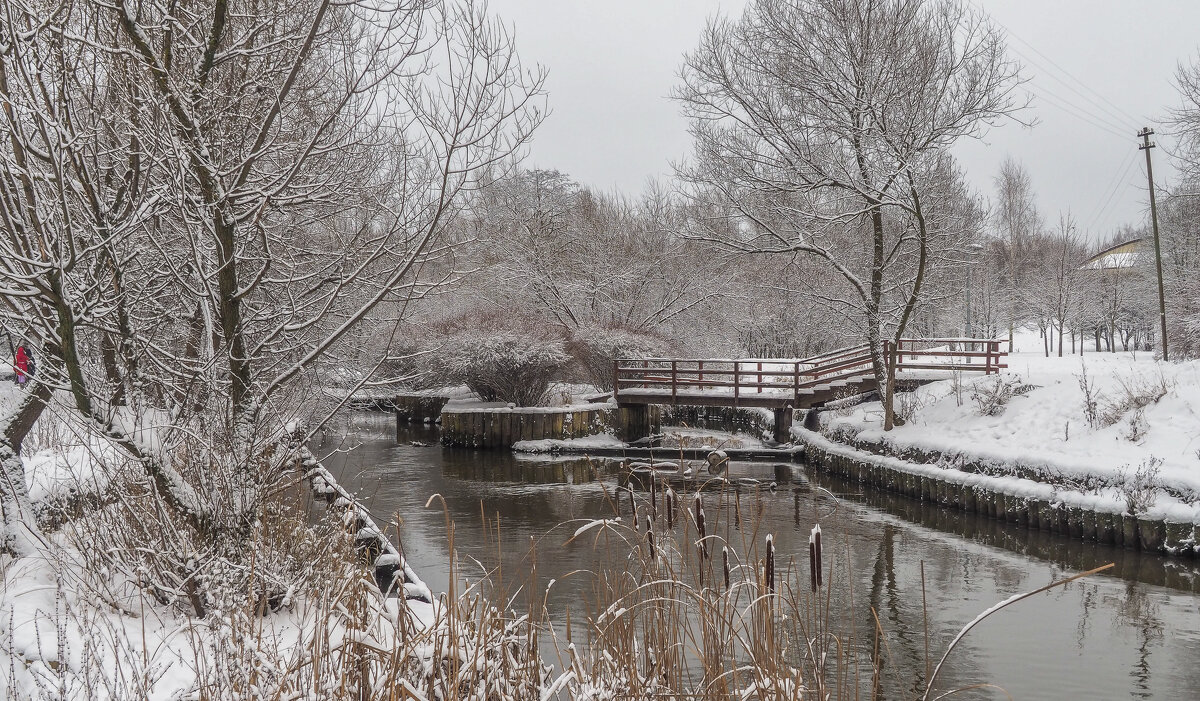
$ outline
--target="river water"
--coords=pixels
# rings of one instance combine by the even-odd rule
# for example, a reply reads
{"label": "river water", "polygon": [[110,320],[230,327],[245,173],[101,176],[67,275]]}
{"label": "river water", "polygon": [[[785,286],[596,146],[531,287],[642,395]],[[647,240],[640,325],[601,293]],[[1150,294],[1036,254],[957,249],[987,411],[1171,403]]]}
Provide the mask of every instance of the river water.
{"label": "river water", "polygon": [[[761,513],[761,527],[774,535],[781,562],[791,556],[807,561],[808,534],[818,520],[842,578],[837,591],[854,591],[855,625],[864,631],[873,628],[873,606],[885,631],[883,699],[919,699],[925,665],[921,572],[923,562],[930,646],[934,662],[960,628],[997,601],[1112,561],[1113,569],[1016,603],[979,624],[953,652],[937,684],[941,690],[981,683],[995,684],[1017,699],[1200,699],[1200,562],[1144,554],[1003,526],[997,522],[829,478],[797,465],[795,481],[745,493],[745,510]],[[471,557],[490,567],[500,561],[502,576],[519,582],[535,568],[540,585],[554,579],[547,601],[552,617],[581,619],[593,581],[586,575],[568,573],[596,569],[604,555],[585,538],[563,545],[584,519],[611,517],[618,475],[577,461],[523,458],[506,452],[441,448],[435,428],[416,426],[398,430],[390,413],[355,413],[345,420],[344,439],[313,446],[344,486],[359,495],[381,524],[400,517],[403,549],[410,563],[435,591],[444,591],[449,583],[447,526],[441,503],[426,509],[430,495],[441,494],[452,522],[463,575],[472,577]],[[764,484],[778,478],[771,464],[735,464],[730,474],[761,478]],[[1008,698],[1001,690],[980,688],[953,696],[966,699]],[[815,486],[824,487],[840,497],[836,505]]]}

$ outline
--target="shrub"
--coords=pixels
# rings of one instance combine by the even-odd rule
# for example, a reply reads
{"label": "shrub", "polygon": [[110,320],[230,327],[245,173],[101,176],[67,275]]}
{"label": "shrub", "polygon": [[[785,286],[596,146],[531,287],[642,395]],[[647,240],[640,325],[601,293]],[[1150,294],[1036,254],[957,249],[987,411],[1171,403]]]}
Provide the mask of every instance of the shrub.
{"label": "shrub", "polygon": [[1102,395],[1096,390],[1094,381],[1087,375],[1086,364],[1081,363],[1081,373],[1076,376],[1079,384],[1080,389],[1083,394],[1083,407],[1084,415],[1089,427],[1094,428],[1099,424],[1099,400]]}
{"label": "shrub", "polygon": [[670,344],[664,339],[649,333],[618,328],[577,329],[566,346],[566,350],[577,362],[582,380],[606,391],[613,389],[613,361],[622,358],[640,358],[661,356],[669,352]]}
{"label": "shrub", "polygon": [[920,410],[926,405],[927,401],[916,392],[897,392],[894,398],[893,417],[895,424],[899,426],[904,425],[911,421]]}
{"label": "shrub", "polygon": [[1160,484],[1159,475],[1162,459],[1151,457],[1139,464],[1132,476],[1128,475],[1123,469],[1119,475],[1122,482],[1120,489],[1125,500],[1128,514],[1136,516],[1141,515],[1153,507]]}
{"label": "shrub", "polygon": [[1018,375],[998,375],[984,381],[976,383],[972,389],[971,396],[977,405],[979,414],[983,416],[998,416],[1002,414],[1007,403],[1014,397],[1023,395],[1034,389],[1033,385],[1024,384]]}
{"label": "shrub", "polygon": [[429,372],[441,382],[466,385],[483,400],[511,402],[521,406],[535,406],[544,399],[550,383],[562,371],[568,360],[562,341],[532,332],[508,331],[487,334],[464,331],[444,337],[438,349],[429,356]]}
{"label": "shrub", "polygon": [[1144,424],[1144,409],[1151,404],[1156,403],[1172,389],[1172,383],[1160,374],[1157,378],[1151,378],[1135,376],[1127,378],[1117,377],[1118,388],[1113,397],[1105,399],[1098,418],[1102,426],[1110,426],[1119,422],[1130,412],[1136,412],[1130,423],[1135,423],[1140,419]]}

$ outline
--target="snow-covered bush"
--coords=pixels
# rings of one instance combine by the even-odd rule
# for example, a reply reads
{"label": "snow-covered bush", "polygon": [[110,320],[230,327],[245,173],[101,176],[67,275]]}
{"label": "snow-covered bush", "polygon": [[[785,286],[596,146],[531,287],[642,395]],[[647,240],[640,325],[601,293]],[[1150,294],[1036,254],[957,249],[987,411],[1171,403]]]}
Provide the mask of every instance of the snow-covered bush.
{"label": "snow-covered bush", "polygon": [[613,360],[625,358],[661,357],[669,352],[671,344],[663,338],[646,332],[609,327],[576,330],[565,348],[578,364],[580,379],[604,390],[611,390],[613,383]]}
{"label": "snow-covered bush", "polygon": [[1099,401],[1101,396],[1095,387],[1094,379],[1090,378],[1087,373],[1086,364],[1081,364],[1081,373],[1076,376],[1080,390],[1083,395],[1083,412],[1089,427],[1096,428],[1100,421],[1099,416]]}
{"label": "snow-covered bush", "polygon": [[1128,475],[1124,469],[1119,472],[1118,478],[1121,482],[1120,490],[1125,500],[1127,512],[1131,515],[1141,515],[1153,507],[1161,485],[1159,474],[1162,460],[1151,456],[1137,467],[1132,475]]}
{"label": "snow-covered bush", "polygon": [[894,421],[896,425],[906,425],[929,401],[918,392],[898,392],[895,397],[894,416]]}
{"label": "snow-covered bush", "polygon": [[971,396],[978,408],[978,413],[982,416],[997,416],[1003,413],[1005,407],[1012,398],[1025,394],[1034,389],[1032,385],[1024,384],[1018,375],[997,375],[976,383],[972,389]]}
{"label": "snow-covered bush", "polygon": [[441,384],[465,384],[483,400],[512,402],[520,406],[535,406],[544,399],[550,383],[560,375],[569,360],[561,340],[537,332],[506,331],[491,333],[464,331],[444,337],[436,351],[428,357],[428,373]]}
{"label": "snow-covered bush", "polygon": [[[1112,396],[1106,397],[1102,400],[1102,409],[1099,416],[1100,425],[1110,426],[1120,422],[1129,412],[1143,412],[1144,408],[1159,401],[1172,389],[1173,385],[1161,372],[1157,377],[1151,377],[1136,375],[1127,378],[1118,376],[1116,380],[1117,388]],[[1137,421],[1136,415],[1130,421]]]}

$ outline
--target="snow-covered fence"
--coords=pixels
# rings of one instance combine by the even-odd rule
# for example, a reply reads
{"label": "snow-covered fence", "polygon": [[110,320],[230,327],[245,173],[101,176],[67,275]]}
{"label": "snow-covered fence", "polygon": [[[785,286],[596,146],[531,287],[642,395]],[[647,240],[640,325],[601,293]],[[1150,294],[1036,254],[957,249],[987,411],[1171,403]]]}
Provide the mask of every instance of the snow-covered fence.
{"label": "snow-covered fence", "polygon": [[492,449],[508,448],[518,441],[579,438],[608,431],[611,425],[609,414],[615,409],[609,404],[589,404],[579,406],[560,408],[528,407],[471,408],[444,410],[441,415],[442,441],[444,445]]}
{"label": "snow-covered fence", "polygon": [[299,462],[316,498],[322,498],[329,508],[340,514],[346,528],[355,534],[355,550],[373,570],[376,583],[385,596],[402,597],[432,604],[432,593],[409,566],[397,549],[377,525],[368,512],[352,495],[339,485],[330,472],[324,467],[308,451],[303,451]]}

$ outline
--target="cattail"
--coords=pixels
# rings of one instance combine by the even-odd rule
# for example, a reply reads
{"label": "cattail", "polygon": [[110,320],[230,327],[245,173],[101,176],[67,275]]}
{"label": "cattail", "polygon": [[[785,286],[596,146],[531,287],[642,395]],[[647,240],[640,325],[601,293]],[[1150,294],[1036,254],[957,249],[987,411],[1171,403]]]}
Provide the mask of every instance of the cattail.
{"label": "cattail", "polygon": [[701,498],[701,496],[698,492],[695,497],[695,516],[701,548],[702,557],[707,559],[708,555],[705,526],[705,518]]}
{"label": "cattail", "polygon": [[816,592],[822,583],[822,577],[821,573],[822,565],[821,542],[821,530],[819,524],[815,525],[810,534],[809,544],[810,556],[811,582],[813,592]]}
{"label": "cattail", "polygon": [[727,591],[731,588],[730,580],[730,571],[728,551],[728,547],[722,547],[722,553],[723,567],[724,583]]}
{"label": "cattail", "polygon": [[667,521],[667,525],[668,529],[672,529],[673,527],[675,502],[675,494],[672,489],[668,486],[664,496],[666,509]]}
{"label": "cattail", "polygon": [[656,520],[657,518],[657,483],[653,476],[653,472],[651,472],[649,489],[651,519]]}
{"label": "cattail", "polygon": [[774,585],[775,569],[775,551],[772,535],[766,535],[766,544],[767,552],[766,556],[765,575],[767,589],[769,593],[774,593],[775,589]]}
{"label": "cattail", "polygon": [[647,515],[646,522],[647,532],[646,530],[649,558],[653,562],[656,557],[654,534],[652,528],[652,523],[651,518]]}
{"label": "cattail", "polygon": [[740,492],[738,489],[735,493],[735,528],[740,530],[741,526]]}

